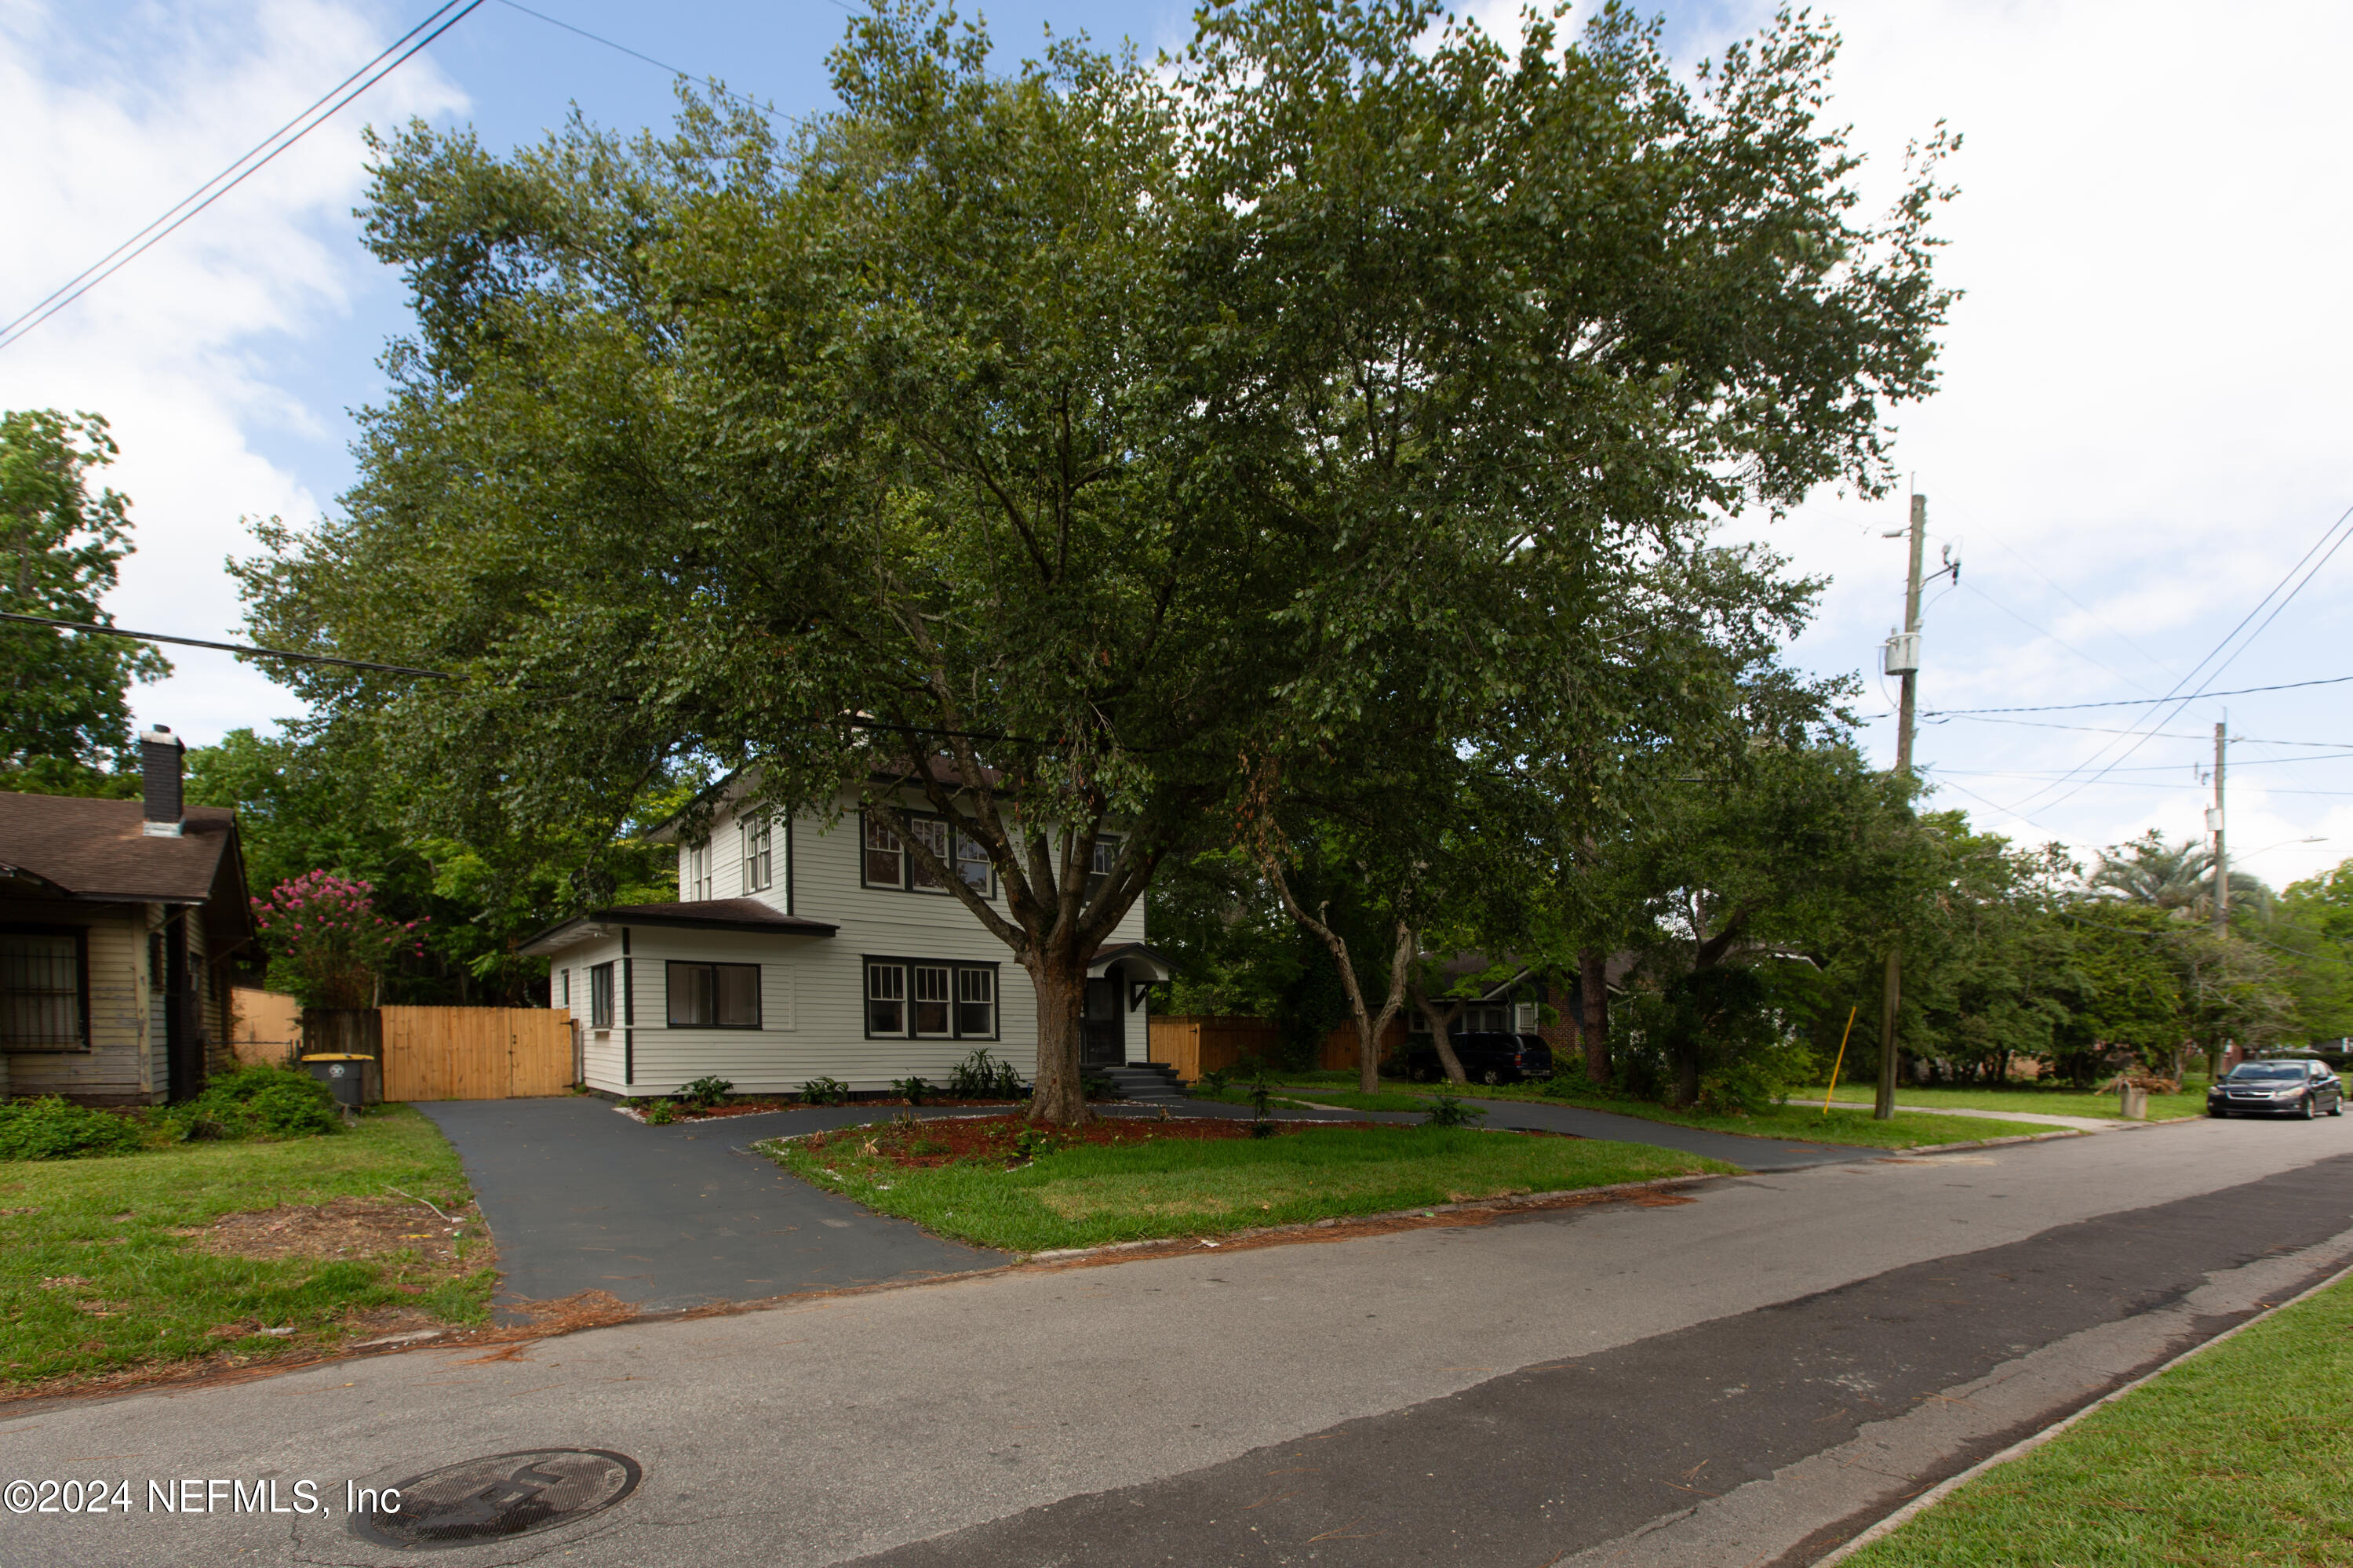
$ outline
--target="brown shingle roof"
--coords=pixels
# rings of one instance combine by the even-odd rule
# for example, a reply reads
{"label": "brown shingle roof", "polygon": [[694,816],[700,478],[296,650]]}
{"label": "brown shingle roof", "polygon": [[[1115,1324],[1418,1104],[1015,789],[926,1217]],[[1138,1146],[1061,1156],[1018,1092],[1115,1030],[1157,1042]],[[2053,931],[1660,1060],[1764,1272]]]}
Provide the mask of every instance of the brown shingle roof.
{"label": "brown shingle roof", "polygon": [[521,952],[545,955],[586,938],[578,929],[592,925],[637,925],[748,931],[781,935],[832,937],[839,926],[784,913],[757,899],[731,899],[601,907],[558,922],[521,944]]}
{"label": "brown shingle roof", "polygon": [[143,807],[139,800],[91,799],[0,792],[0,866],[26,871],[76,897],[198,904],[211,897],[223,858],[234,842],[235,813],[225,808],[187,807],[182,837],[147,837],[142,831]]}

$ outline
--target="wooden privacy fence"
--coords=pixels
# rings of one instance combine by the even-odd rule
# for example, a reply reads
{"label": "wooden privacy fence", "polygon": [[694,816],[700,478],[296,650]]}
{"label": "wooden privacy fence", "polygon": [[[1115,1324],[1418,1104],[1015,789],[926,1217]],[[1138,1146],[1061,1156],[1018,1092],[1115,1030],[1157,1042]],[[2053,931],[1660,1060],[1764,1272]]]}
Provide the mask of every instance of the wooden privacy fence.
{"label": "wooden privacy fence", "polygon": [[[1148,1059],[1171,1065],[1181,1080],[1191,1082],[1209,1071],[1235,1068],[1256,1058],[1276,1056],[1282,1041],[1281,1027],[1270,1021],[1250,1016],[1155,1016],[1149,1021]],[[1326,1069],[1353,1069],[1357,1064],[1357,1039],[1353,1024],[1345,1024],[1332,1030],[1320,1045],[1316,1065]],[[1395,1020],[1382,1041],[1384,1055],[1404,1048],[1407,1030],[1402,1020]]]}
{"label": "wooden privacy fence", "polygon": [[389,1101],[499,1099],[561,1095],[575,1081],[574,1033],[568,1010],[538,1008],[395,1006],[381,1008],[384,1098]]}
{"label": "wooden privacy fence", "polygon": [[238,1067],[289,1065],[302,1047],[301,1006],[296,997],[253,987],[234,987],[231,992],[231,1044]]}

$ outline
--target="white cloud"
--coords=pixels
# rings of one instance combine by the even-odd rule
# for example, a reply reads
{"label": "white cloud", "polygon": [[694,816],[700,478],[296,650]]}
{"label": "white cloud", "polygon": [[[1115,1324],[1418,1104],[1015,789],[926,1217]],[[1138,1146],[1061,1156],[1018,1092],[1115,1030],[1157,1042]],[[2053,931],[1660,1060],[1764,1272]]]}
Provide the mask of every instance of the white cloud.
{"label": "white cloud", "polygon": [[[1932,534],[1961,544],[1964,584],[1928,613],[1923,704],[1932,708],[2012,706],[2148,696],[2172,687],[2353,500],[2340,452],[2353,402],[2342,367],[2353,353],[2342,258],[2353,248],[2353,211],[2341,199],[2353,153],[2340,63],[2353,47],[2353,8],[2287,4],[2237,8],[2065,0],[2031,5],[1852,0],[1829,8],[1845,38],[1831,109],[1872,158],[1863,188],[1878,203],[1891,195],[1905,144],[1947,119],[1967,140],[1947,171],[1963,189],[1937,226],[1951,240],[1939,269],[1967,294],[1951,314],[1938,396],[1901,415],[1897,458],[1929,497]],[[2113,736],[1958,720],[1924,731],[1919,757],[2006,812],[1949,788],[1941,800],[2021,838],[2100,846],[2154,826],[2178,838],[2200,831],[2208,794],[2192,774],[2222,705],[2205,700],[2185,711],[2104,780],[2079,794],[2046,776],[2077,765]],[[1822,497],[1761,533],[1807,569],[1833,575],[1821,622],[1797,650],[1814,668],[1867,671],[1867,710],[1881,710],[1875,646],[1900,612],[1904,546],[1878,535],[1905,522],[1905,503]],[[2353,763],[2254,763],[2295,751],[2252,744],[2233,749],[2231,838],[2276,883],[2353,854]],[[2353,672],[2353,656],[2331,635],[2353,563],[2349,548],[2213,686],[2242,688]],[[2232,732],[2268,740],[2353,740],[2353,685],[2230,701]],[[1769,5],[1686,9],[1669,27],[1686,60],[1769,21]],[[2135,709],[2015,716],[2105,727],[2128,723]],[[1880,756],[1892,753],[1892,722],[1870,731]]]}
{"label": "white cloud", "polygon": [[[299,388],[305,344],[335,329],[375,270],[353,242],[350,211],[364,184],[358,136],[364,122],[456,110],[461,96],[422,56],[85,297],[0,353],[0,407],[53,406],[104,413],[123,451],[108,481],[132,498],[137,547],[109,605],[121,626],[206,637],[234,638],[240,613],[221,560],[248,548],[240,516],[315,517],[322,502],[268,446],[333,438],[341,411],[315,406]],[[12,317],[170,206],[383,47],[396,32],[375,6],[335,0],[242,0],[132,9],[117,27],[90,28],[87,9],[21,0],[0,9],[0,143],[11,148],[4,191],[12,237],[0,251],[0,315]],[[200,741],[295,706],[290,695],[225,655],[174,649],[178,674],[133,694],[135,711]]]}

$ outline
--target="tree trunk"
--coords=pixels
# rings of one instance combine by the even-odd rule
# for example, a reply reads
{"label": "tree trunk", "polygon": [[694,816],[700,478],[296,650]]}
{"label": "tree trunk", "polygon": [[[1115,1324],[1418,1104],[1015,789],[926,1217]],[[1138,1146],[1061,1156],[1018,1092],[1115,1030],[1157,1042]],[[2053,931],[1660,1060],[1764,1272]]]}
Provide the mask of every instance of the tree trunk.
{"label": "tree trunk", "polygon": [[1597,1085],[1607,1084],[1610,1078],[1607,984],[1607,952],[1599,948],[1585,948],[1578,952],[1580,1009],[1579,1030],[1588,1079]]}
{"label": "tree trunk", "polygon": [[1689,1039],[1677,1042],[1677,1107],[1688,1110],[1695,1105],[1699,1097],[1701,1053],[1697,1039]]}
{"label": "tree trunk", "polygon": [[1410,985],[1410,1001],[1419,1011],[1431,1030],[1434,1046],[1443,1071],[1450,1081],[1458,1085],[1467,1085],[1467,1076],[1451,1044],[1451,1033],[1454,1021],[1460,1017],[1466,1003],[1460,998],[1442,1011],[1426,994],[1417,977]]}
{"label": "tree trunk", "polygon": [[1030,974],[1036,994],[1038,1052],[1029,1120],[1033,1123],[1075,1127],[1084,1123],[1089,1114],[1084,1097],[1082,1062],[1086,965],[1076,954],[1036,954],[1023,965]]}

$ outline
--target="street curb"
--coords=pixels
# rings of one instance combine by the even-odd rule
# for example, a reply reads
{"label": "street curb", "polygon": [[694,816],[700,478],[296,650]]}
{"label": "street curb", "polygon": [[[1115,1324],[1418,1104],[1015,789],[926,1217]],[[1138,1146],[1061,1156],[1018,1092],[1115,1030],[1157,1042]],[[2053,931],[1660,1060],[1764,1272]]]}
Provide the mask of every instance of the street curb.
{"label": "street curb", "polygon": [[1825,1556],[1816,1559],[1812,1568],[1831,1568],[1865,1547],[1891,1534],[1973,1479],[2056,1438],[2082,1420],[2271,1317],[2353,1277],[2353,1265],[2347,1266],[2286,1300],[2274,1304],[2226,1331],[2194,1346],[2043,1429],[2007,1447],[1930,1489]]}
{"label": "street curb", "polygon": [[1420,1206],[1371,1214],[1327,1217],[1318,1221],[1226,1232],[1215,1237],[1177,1237],[1111,1243],[1091,1247],[1050,1249],[1017,1257],[1017,1264],[1056,1263],[1160,1248],[1187,1252],[1256,1240],[1306,1235],[1350,1226],[1469,1213],[1500,1212],[1561,1205],[1593,1198],[1701,1182],[1733,1179],[1733,1174],[1703,1172],[1641,1181]]}

